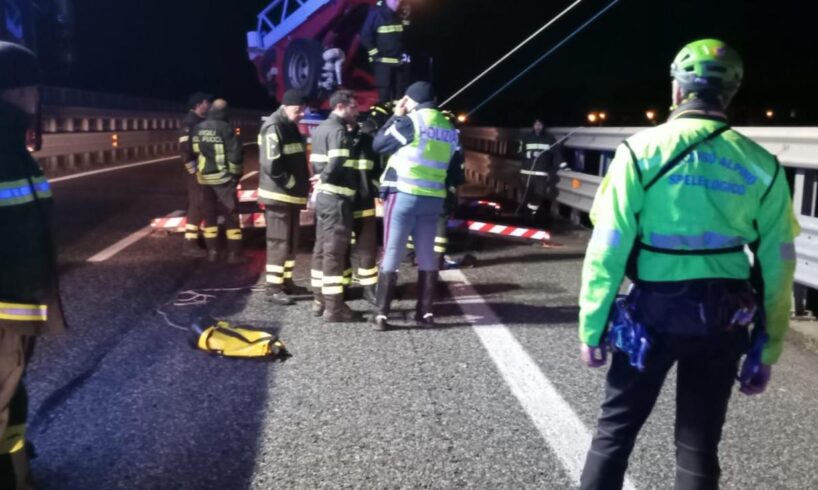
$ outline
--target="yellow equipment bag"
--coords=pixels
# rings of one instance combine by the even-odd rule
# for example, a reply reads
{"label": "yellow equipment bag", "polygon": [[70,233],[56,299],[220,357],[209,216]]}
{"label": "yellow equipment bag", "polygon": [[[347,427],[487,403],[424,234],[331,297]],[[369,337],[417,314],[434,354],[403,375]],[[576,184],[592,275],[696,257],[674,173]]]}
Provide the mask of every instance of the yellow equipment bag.
{"label": "yellow equipment bag", "polygon": [[211,319],[192,323],[191,328],[197,336],[194,342],[196,347],[206,352],[226,357],[279,359],[283,361],[292,356],[287,351],[283,342],[271,333],[255,329],[232,326],[228,321],[215,321]]}

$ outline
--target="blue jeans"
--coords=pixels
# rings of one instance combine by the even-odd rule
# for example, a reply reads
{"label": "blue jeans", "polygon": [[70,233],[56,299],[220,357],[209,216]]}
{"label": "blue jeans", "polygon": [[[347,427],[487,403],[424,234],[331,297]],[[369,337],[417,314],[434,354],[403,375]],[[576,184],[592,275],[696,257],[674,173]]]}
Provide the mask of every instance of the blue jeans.
{"label": "blue jeans", "polygon": [[385,207],[385,251],[381,267],[382,272],[393,272],[398,270],[399,266],[405,255],[408,238],[412,234],[415,247],[415,252],[419,271],[436,271],[438,267],[437,257],[434,251],[434,244],[436,232],[437,220],[442,211],[444,199],[432,197],[424,197],[398,192],[389,195]]}

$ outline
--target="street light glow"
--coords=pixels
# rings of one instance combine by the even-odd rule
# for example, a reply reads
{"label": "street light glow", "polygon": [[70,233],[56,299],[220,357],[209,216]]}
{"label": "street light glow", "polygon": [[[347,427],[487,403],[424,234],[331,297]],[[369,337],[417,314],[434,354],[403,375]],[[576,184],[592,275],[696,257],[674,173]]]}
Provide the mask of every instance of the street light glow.
{"label": "street light glow", "polygon": [[467,115],[465,114],[461,114],[457,116],[457,121],[460,123],[465,123],[467,120]]}
{"label": "street light glow", "polygon": [[602,121],[606,120],[607,114],[604,112],[600,112],[598,115],[599,119]]}
{"label": "street light glow", "polygon": [[769,119],[770,119],[774,118],[775,114],[773,110],[772,109],[768,109],[767,111],[766,109],[765,116]]}
{"label": "street light glow", "polygon": [[595,123],[597,120],[597,114],[595,113],[589,113],[587,116],[588,121],[591,123]]}
{"label": "street light glow", "polygon": [[656,114],[654,110],[647,110],[645,113],[646,118],[650,121],[654,121],[656,117]]}

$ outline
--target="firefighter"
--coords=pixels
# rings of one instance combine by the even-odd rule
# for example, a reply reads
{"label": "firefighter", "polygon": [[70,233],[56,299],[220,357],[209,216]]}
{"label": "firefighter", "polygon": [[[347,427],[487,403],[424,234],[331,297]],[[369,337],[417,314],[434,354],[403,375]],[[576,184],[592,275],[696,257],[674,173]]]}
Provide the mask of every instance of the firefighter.
{"label": "firefighter", "polygon": [[373,65],[375,83],[378,89],[380,102],[384,103],[398,99],[402,96],[408,84],[410,74],[409,57],[406,52],[404,34],[405,27],[404,21],[399,14],[402,0],[385,0],[371,9],[360,34],[361,42],[368,51],[369,58]]}
{"label": "firefighter", "polygon": [[352,92],[340,89],[330,97],[329,104],[333,110],[327,119],[318,126],[313,134],[310,161],[313,167],[313,179],[316,189],[315,207],[316,221],[316,236],[311,273],[312,285],[315,289],[313,315],[322,316],[325,323],[352,322],[358,320],[358,315],[349,308],[344,301],[344,272],[353,229],[353,201],[357,193],[359,175],[351,160],[351,138],[347,126],[356,122],[358,114],[357,102]]}
{"label": "firefighter", "polygon": [[532,224],[536,224],[540,208],[544,203],[548,205],[555,198],[557,173],[562,159],[561,153],[558,147],[553,147],[556,141],[554,137],[545,131],[543,121],[537,118],[532,125],[532,131],[524,135],[520,143],[520,154],[522,161],[520,173],[522,194],[520,202],[525,205],[525,219]]}
{"label": "firefighter", "polygon": [[281,305],[294,305],[291,295],[297,292],[293,279],[293,274],[300,230],[300,212],[306,204],[309,187],[309,172],[306,155],[306,143],[297,126],[304,114],[305,98],[301,92],[291,89],[283,95],[281,107],[263,123],[259,136],[260,160],[259,202],[264,205],[266,222],[267,252],[266,279],[268,300]]}
{"label": "firefighter", "polygon": [[[631,451],[640,428],[650,413],[671,367],[677,365],[675,440],[677,469],[675,489],[718,489],[720,470],[717,450],[741,355],[747,350],[752,312],[759,308],[752,335],[762,341],[757,365],[749,354],[740,386],[745,395],[764,392],[774,363],[779,359],[788,325],[795,261],[793,242],[798,231],[785,172],[775,157],[751,140],[729,127],[725,111],[743,79],[743,64],[737,52],[719,40],[707,39],[689,43],[678,53],[671,66],[674,109],[667,123],[635,134],[620,145],[595,198],[591,213],[595,228],[587,250],[582,277],[579,326],[582,360],[590,367],[605,365],[604,335],[613,303],[630,312],[638,342],[614,350],[601,414],[581,478],[582,489],[621,489]],[[614,301],[626,271],[635,284],[626,301]],[[755,251],[754,269],[744,251],[747,244]]]}
{"label": "firefighter", "polygon": [[202,189],[196,177],[196,170],[198,151],[192,145],[192,133],[196,125],[204,121],[210,107],[212,96],[202,92],[196,92],[189,97],[189,110],[181,124],[179,140],[180,156],[189,175],[186,179],[187,183],[188,204],[187,221],[184,238],[183,255],[194,258],[202,258],[206,257],[206,252],[200,248],[198,242],[200,227],[202,219],[201,200]]}
{"label": "firefighter", "polygon": [[27,395],[21,379],[36,336],[51,333],[58,333],[64,329],[57,279],[57,256],[52,193],[43,172],[26,148],[26,132],[34,120],[39,102],[37,85],[41,84],[41,74],[37,59],[32,52],[16,44],[0,42],[0,231],[3,237],[0,241],[0,349],[0,470],[0,489],[31,489],[25,437],[27,414]]}
{"label": "firefighter", "polygon": [[353,216],[354,220],[350,264],[355,267],[355,274],[359,283],[363,288],[363,298],[374,306],[378,272],[377,263],[377,223],[375,203],[379,190],[379,178],[381,174],[380,155],[374,152],[372,145],[374,135],[378,128],[375,118],[368,117],[358,125],[352,125],[352,148],[351,161],[358,172],[358,187],[353,206]]}
{"label": "firefighter", "polygon": [[396,191],[388,195],[387,213],[384,218],[387,242],[378,282],[376,313],[372,320],[377,331],[390,328],[387,320],[397,281],[399,265],[404,256],[409,235],[413,235],[418,263],[418,300],[414,317],[421,326],[434,326],[432,307],[438,275],[438,261],[434,252],[435,229],[447,194],[446,181],[459,144],[457,131],[436,107],[432,86],[428,82],[420,81],[411,85],[396,107],[394,115],[379,131],[373,144],[375,151],[391,156],[388,163],[387,180],[394,178]]}
{"label": "firefighter", "polygon": [[207,260],[214,263],[218,258],[218,215],[224,216],[227,242],[227,263],[233,265],[245,263],[247,259],[242,255],[242,235],[237,210],[237,201],[236,190],[243,171],[243,152],[242,145],[235,133],[228,119],[228,108],[226,100],[218,99],[213,102],[205,121],[197,126],[194,132],[193,144],[199,151],[197,173],[198,182],[202,185],[202,207],[205,226],[203,231],[207,250]]}
{"label": "firefighter", "polygon": [[[447,173],[446,184],[447,193],[442,212],[438,218],[434,246],[434,250],[438,258],[439,269],[443,267],[446,260],[446,254],[449,242],[448,235],[448,222],[455,210],[458,201],[457,192],[458,187],[465,183],[465,160],[462,147],[458,144],[450,166],[452,170]],[[443,115],[452,125],[456,127],[456,116],[450,111],[442,111]]]}

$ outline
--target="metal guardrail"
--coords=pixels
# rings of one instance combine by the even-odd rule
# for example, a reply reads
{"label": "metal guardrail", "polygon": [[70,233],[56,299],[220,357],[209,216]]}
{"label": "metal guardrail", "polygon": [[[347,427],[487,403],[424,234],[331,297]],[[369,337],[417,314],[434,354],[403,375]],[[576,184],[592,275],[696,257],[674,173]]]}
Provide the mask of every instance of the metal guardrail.
{"label": "metal guardrail", "polygon": [[[779,160],[793,175],[793,201],[802,232],[795,242],[797,255],[796,282],[818,290],[818,127],[738,127],[734,129],[749,137],[777,156]],[[579,128],[555,127],[548,131],[558,139],[571,133],[575,133],[564,142],[564,153],[572,170],[560,171],[557,202],[570,209],[572,219],[579,221],[580,214],[589,212],[598,187],[616,149],[622,141],[644,128],[640,127],[600,128]],[[466,151],[468,181],[483,184],[494,190],[502,189],[501,193],[514,197],[520,184],[519,162],[513,160],[519,141],[527,129],[499,128],[465,128],[461,130],[462,143]]]}
{"label": "metal guardrail", "polygon": [[165,100],[131,96],[88,91],[70,88],[45,86],[40,89],[41,100],[44,105],[92,108],[115,109],[134,111],[184,113],[187,109],[185,104]]}

